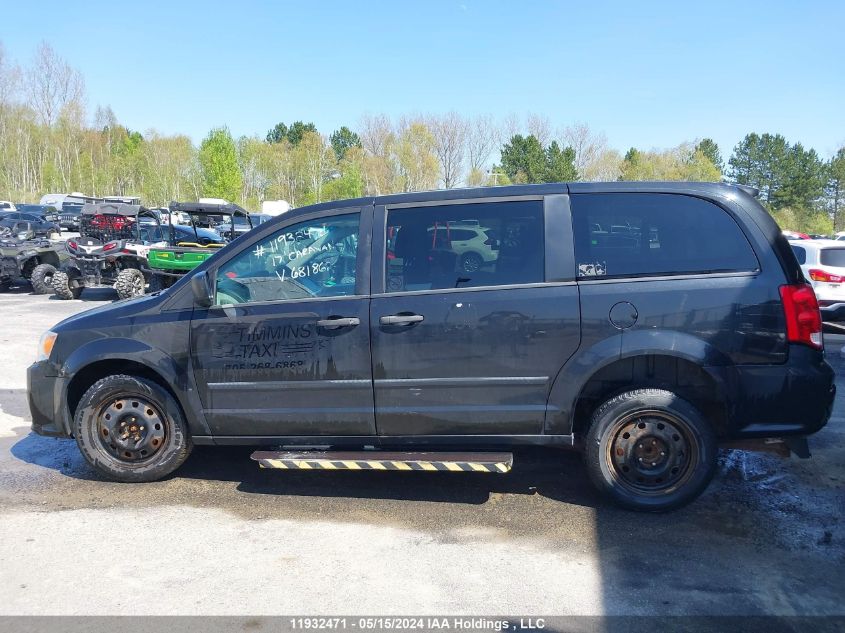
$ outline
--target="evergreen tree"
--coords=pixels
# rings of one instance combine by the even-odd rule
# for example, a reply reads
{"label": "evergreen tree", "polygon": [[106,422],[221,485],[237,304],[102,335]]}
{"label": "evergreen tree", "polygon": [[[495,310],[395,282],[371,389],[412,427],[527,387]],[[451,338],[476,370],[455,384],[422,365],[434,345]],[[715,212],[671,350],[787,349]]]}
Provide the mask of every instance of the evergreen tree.
{"label": "evergreen tree", "polygon": [[712,162],[713,165],[717,167],[720,173],[724,173],[724,163],[717,143],[709,138],[704,138],[695,146],[695,151],[700,153]]}
{"label": "evergreen tree", "polygon": [[341,128],[333,132],[330,137],[330,143],[339,161],[344,158],[347,150],[352,147],[361,147],[361,140],[357,133],[351,131],[348,127],[342,126]]}
{"label": "evergreen tree", "polygon": [[575,152],[573,148],[569,147],[561,149],[556,141],[553,141],[546,150],[546,157],[547,165],[546,169],[545,182],[569,182],[578,180],[578,174],[575,165]]}

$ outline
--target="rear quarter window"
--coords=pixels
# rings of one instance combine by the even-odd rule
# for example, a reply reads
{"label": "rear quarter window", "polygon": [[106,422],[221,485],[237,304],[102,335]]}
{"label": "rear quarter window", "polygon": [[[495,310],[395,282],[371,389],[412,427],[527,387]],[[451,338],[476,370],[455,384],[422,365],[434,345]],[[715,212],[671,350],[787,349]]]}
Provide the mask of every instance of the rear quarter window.
{"label": "rear quarter window", "polygon": [[582,278],[605,277],[626,277],[724,272],[755,271],[760,266],[748,241],[736,222],[723,208],[702,199],[678,194],[611,194],[577,194],[572,196],[572,209],[575,237],[575,249],[578,276]]}
{"label": "rear quarter window", "polygon": [[792,249],[800,265],[804,265],[806,263],[807,255],[806,249],[802,247],[798,246],[792,245]]}
{"label": "rear quarter window", "polygon": [[822,249],[820,253],[820,262],[822,265],[845,268],[845,247],[841,248],[830,248]]}

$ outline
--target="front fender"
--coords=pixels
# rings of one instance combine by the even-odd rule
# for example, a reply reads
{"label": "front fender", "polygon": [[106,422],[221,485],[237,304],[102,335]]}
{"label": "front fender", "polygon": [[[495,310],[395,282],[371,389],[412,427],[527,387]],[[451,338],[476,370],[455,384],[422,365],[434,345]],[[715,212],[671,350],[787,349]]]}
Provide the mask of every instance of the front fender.
{"label": "front fender", "polygon": [[[138,340],[126,338],[101,338],[89,342],[75,349],[60,367],[60,375],[64,378],[63,385],[62,402],[67,403],[67,390],[74,377],[81,371],[95,363],[106,361],[130,361],[144,366],[159,376],[170,386],[184,412],[192,434],[203,435],[211,434],[203,414],[189,362],[181,366],[174,358],[161,350]],[[70,409],[65,405],[66,425],[70,429]]]}

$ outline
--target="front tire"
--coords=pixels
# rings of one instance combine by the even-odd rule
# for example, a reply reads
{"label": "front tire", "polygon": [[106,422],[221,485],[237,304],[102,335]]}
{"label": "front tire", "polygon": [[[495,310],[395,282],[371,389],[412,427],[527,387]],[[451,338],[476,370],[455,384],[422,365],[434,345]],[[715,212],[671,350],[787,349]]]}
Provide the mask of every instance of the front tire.
{"label": "front tire", "polygon": [[127,268],[119,272],[116,280],[114,286],[119,298],[126,299],[141,296],[145,293],[146,285],[146,280],[142,271],[132,268]]}
{"label": "front tire", "polygon": [[713,429],[695,407],[672,392],[656,389],[639,389],[621,394],[608,400],[595,411],[586,439],[585,457],[588,474],[594,485],[618,504],[629,509],[658,512],[679,508],[697,498],[711,481],[716,469],[717,443]]}
{"label": "front tire", "polygon": [[49,294],[53,292],[52,280],[57,268],[50,264],[38,264],[33,270],[30,277],[30,283],[35,294]]}
{"label": "front tire", "polygon": [[177,402],[165,389],[153,382],[127,375],[112,375],[98,381],[86,391],[78,405],[74,420],[74,433],[76,441],[84,457],[99,473],[112,480],[129,483],[157,481],[178,469],[191,452],[192,444],[185,419]]}

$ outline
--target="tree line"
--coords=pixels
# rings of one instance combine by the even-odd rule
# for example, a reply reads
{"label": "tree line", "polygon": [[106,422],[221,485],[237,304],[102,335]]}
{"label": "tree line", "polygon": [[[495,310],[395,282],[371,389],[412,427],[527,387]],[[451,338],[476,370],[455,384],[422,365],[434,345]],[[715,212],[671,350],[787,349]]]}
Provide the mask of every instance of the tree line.
{"label": "tree line", "polygon": [[545,116],[533,114],[523,118],[512,115],[500,121],[489,115],[467,117],[455,112],[391,118],[383,114],[365,115],[357,123],[323,134],[312,121],[279,122],[264,134],[234,138],[225,126],[211,130],[197,147],[187,135],[164,135],[152,130],[141,132],[122,125],[109,107],[97,107],[90,118],[85,108],[85,79],[47,44],[41,44],[29,66],[22,68],[7,58],[0,43],[0,198],[16,201],[36,201],[42,193],[80,191],[93,195],[139,195],[148,205],[217,196],[256,210],[264,200],[285,199],[294,206],[359,196],[452,187],[583,180],[590,181],[647,180],[730,181],[753,186],[761,190],[761,200],[783,227],[823,234],[845,228],[845,146],[827,161],[800,143],[789,143],[782,135],[749,133],[733,150],[725,163],[719,146],[708,137],[662,150],[631,148],[624,154],[609,146],[606,137],[582,122],[558,128]]}

